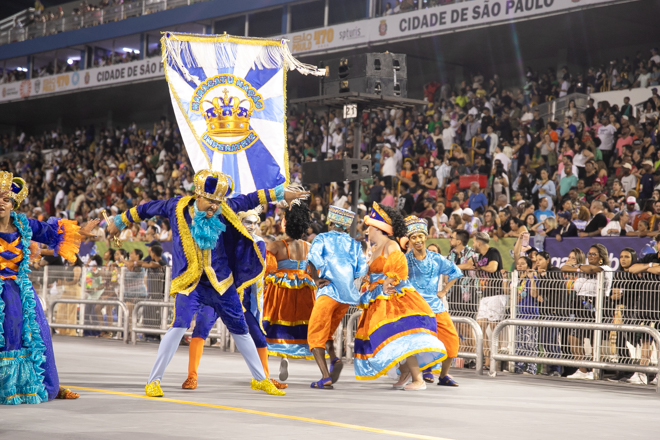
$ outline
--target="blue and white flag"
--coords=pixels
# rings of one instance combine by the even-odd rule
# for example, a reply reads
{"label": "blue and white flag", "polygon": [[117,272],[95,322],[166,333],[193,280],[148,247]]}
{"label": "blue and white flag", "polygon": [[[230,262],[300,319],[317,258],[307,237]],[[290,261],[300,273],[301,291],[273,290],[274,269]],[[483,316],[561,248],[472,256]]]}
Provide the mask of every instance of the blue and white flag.
{"label": "blue and white flag", "polygon": [[165,32],[162,38],[163,62],[176,118],[186,149],[195,172],[204,169],[214,169],[233,177],[235,193],[242,194],[289,183],[289,176],[286,137],[286,70],[294,68],[304,74],[323,74],[322,70],[300,63],[291,56],[286,41],[218,35],[202,35]]}

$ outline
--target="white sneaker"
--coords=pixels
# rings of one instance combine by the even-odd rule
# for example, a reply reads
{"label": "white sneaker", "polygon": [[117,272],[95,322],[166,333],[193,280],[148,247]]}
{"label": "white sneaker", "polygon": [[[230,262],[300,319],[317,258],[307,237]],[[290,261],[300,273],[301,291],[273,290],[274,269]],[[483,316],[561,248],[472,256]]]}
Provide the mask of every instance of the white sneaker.
{"label": "white sneaker", "polygon": [[658,384],[658,380],[657,375],[656,376],[650,383],[652,385],[656,385]]}
{"label": "white sneaker", "polygon": [[580,372],[582,371],[578,369],[576,372],[571,375],[567,376],[567,378],[572,379],[584,379],[586,375],[586,373]]}
{"label": "white sneaker", "polygon": [[594,380],[594,375],[593,371],[585,373],[583,379],[588,380]]}
{"label": "white sneaker", "polygon": [[631,384],[635,384],[638,385],[647,384],[647,378],[645,374],[635,372],[634,374],[627,382]]}

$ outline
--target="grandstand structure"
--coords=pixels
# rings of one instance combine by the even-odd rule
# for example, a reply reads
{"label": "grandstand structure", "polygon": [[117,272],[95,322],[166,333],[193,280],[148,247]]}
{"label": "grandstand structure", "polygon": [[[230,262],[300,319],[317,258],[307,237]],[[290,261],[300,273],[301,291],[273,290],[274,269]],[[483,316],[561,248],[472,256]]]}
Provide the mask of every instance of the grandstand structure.
{"label": "grandstand structure", "polygon": [[[29,121],[30,129],[72,128],[81,123],[113,126],[122,123],[143,123],[171,113],[170,103],[160,62],[160,32],[165,30],[209,34],[218,33],[288,39],[293,55],[312,65],[342,54],[382,51],[408,54],[409,98],[422,98],[422,84],[437,81],[460,83],[479,71],[488,77],[497,72],[505,86],[522,86],[526,67],[558,69],[565,65],[574,70],[607,63],[613,58],[647,49],[657,31],[653,19],[660,10],[658,2],[651,0],[479,0],[463,3],[429,1],[409,2],[419,9],[389,15],[388,10],[397,0],[247,0],[240,2],[185,0],[138,0],[108,3],[107,7],[83,9],[78,1],[40,11],[26,10],[0,21],[0,107],[3,115],[0,130],[10,132]],[[288,81],[289,98],[302,98],[318,93],[317,79],[297,76]],[[620,25],[623,16],[628,23],[634,23],[635,32],[627,32]]]}

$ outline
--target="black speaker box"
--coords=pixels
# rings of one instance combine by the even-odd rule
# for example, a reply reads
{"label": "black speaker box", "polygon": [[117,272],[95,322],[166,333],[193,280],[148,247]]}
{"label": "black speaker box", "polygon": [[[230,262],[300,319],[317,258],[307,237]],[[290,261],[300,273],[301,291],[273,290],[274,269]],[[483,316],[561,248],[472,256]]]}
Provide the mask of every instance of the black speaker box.
{"label": "black speaker box", "polygon": [[384,78],[368,76],[366,77],[351,78],[337,81],[329,81],[325,80],[323,83],[323,95],[331,95],[348,92],[357,92],[377,95],[407,98],[407,80],[397,78],[396,85],[393,78]]}
{"label": "black speaker box", "polygon": [[380,53],[364,53],[366,54],[351,55],[341,58],[331,59],[318,64],[322,67],[328,67],[327,77],[323,78],[327,81],[333,81],[372,76],[384,78],[394,78],[396,72],[396,79],[407,79],[406,54]]}
{"label": "black speaker box", "polygon": [[306,162],[302,163],[302,184],[339,182],[359,180],[369,178],[372,174],[371,161],[359,159],[345,158],[341,160],[337,160],[313,162]]}

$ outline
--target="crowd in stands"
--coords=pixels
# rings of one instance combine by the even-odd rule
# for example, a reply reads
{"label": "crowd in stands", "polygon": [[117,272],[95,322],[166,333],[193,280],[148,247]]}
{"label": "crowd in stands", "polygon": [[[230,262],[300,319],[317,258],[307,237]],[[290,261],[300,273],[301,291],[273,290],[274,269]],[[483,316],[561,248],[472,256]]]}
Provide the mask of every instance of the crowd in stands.
{"label": "crowd in stands", "polygon": [[[359,220],[375,201],[427,219],[431,238],[448,238],[452,249],[448,256],[473,276],[481,271],[503,274],[499,285],[466,296],[463,283],[450,296],[452,314],[476,318],[485,333],[506,316],[507,272],[494,242],[506,237],[519,238],[514,253],[516,271],[533,276],[517,278],[528,299],[520,298],[518,312],[534,317],[547,313],[585,313],[579,303],[557,307],[539,302],[539,295],[549,301],[571,285],[543,276],[554,270],[544,246],[546,240],[562,240],[568,237],[627,236],[660,237],[660,152],[658,146],[658,113],[636,112],[628,102],[621,107],[602,102],[596,108],[591,100],[582,111],[571,103],[562,120],[544,120],[524,93],[499,92],[497,77],[487,82],[480,74],[456,91],[444,85],[427,85],[428,106],[368,113],[352,121],[341,120],[338,113],[290,109],[287,128],[291,181],[301,182],[302,163],[352,156],[354,142],[359,142],[360,157],[372,160],[374,176],[361,182],[359,195],[348,182],[309,186],[313,220],[304,238],[309,241],[326,229],[328,204],[349,208],[357,196]],[[53,130],[40,135],[23,133],[0,137],[0,167],[25,178],[31,193],[20,209],[32,218],[67,217],[82,223],[100,216],[103,209],[112,215],[147,201],[191,193],[194,175],[175,123],[163,118],[148,129],[136,126],[105,128],[83,127],[68,133]],[[84,271],[90,287],[84,291],[108,299],[117,292],[107,287],[125,265],[124,291],[127,304],[146,298],[158,300],[164,293],[163,243],[172,238],[166,219],[153,218],[122,231],[122,240],[148,242],[149,257],[139,249],[128,252],[119,249],[88,258]],[[579,339],[567,339],[551,349],[548,341],[558,337],[524,328],[518,354],[570,349],[573,357],[585,356]],[[620,252],[620,268],[613,282],[631,282],[620,276],[648,271],[649,277],[657,277],[660,253],[639,254],[630,249]],[[588,274],[609,270],[609,253],[601,243],[560,268],[566,277],[579,269]],[[640,323],[660,309],[654,289],[641,288],[645,295],[624,300],[631,311],[627,322]],[[266,241],[282,236],[281,209],[271,207],[262,214],[261,234]],[[588,370],[550,369],[545,371],[585,379],[594,377]],[[96,307],[88,311],[91,321],[106,321],[113,311]],[[76,322],[75,308],[62,308],[58,320]],[[653,378],[640,374],[623,378],[636,383],[650,383]],[[647,105],[653,109],[660,105],[660,97],[655,92]],[[76,282],[62,280],[63,295],[74,288]],[[636,290],[608,284],[617,295]],[[160,315],[140,317],[159,327]],[[516,371],[536,372],[536,366],[517,365]],[[356,124],[362,124],[363,139],[354,139]],[[631,344],[650,347],[649,340],[631,340]],[[365,239],[362,221],[358,221],[358,238]],[[97,229],[97,240],[105,240],[103,225]],[[459,326],[458,331],[469,338],[470,329]]]}
{"label": "crowd in stands", "polygon": [[[583,111],[571,102],[563,120],[543,120],[533,104],[538,95],[501,90],[497,76],[487,81],[479,74],[456,90],[445,84],[428,84],[424,90],[430,104],[424,108],[375,112],[349,123],[339,118],[339,114],[289,111],[288,132],[290,171],[294,181],[301,181],[301,163],[352,156],[355,124],[362,123],[361,157],[372,159],[374,176],[360,182],[360,215],[375,201],[428,219],[432,238],[448,238],[452,230],[465,229],[472,235],[486,231],[492,238],[515,237],[528,230],[541,247],[543,237],[614,235],[653,236],[660,228],[660,150],[657,145],[659,95],[655,89],[644,110],[637,113],[629,102],[620,107],[601,102],[596,108],[591,100]],[[41,134],[3,135],[0,144],[1,153],[21,153],[20,161],[3,160],[2,167],[25,177],[32,192],[23,207],[32,217],[64,216],[83,222],[98,216],[103,208],[114,214],[146,201],[190,192],[193,174],[176,124],[163,118],[147,130],[136,126],[96,129],[92,126],[65,133],[54,130]],[[349,207],[353,201],[352,187],[345,181],[329,186],[312,185],[315,196],[310,202],[314,217],[311,235],[325,230],[325,215],[329,203]],[[122,238],[142,241],[164,240],[170,226],[158,220],[135,230],[126,229]],[[263,228],[266,235],[280,231],[278,211],[268,211]]]}

